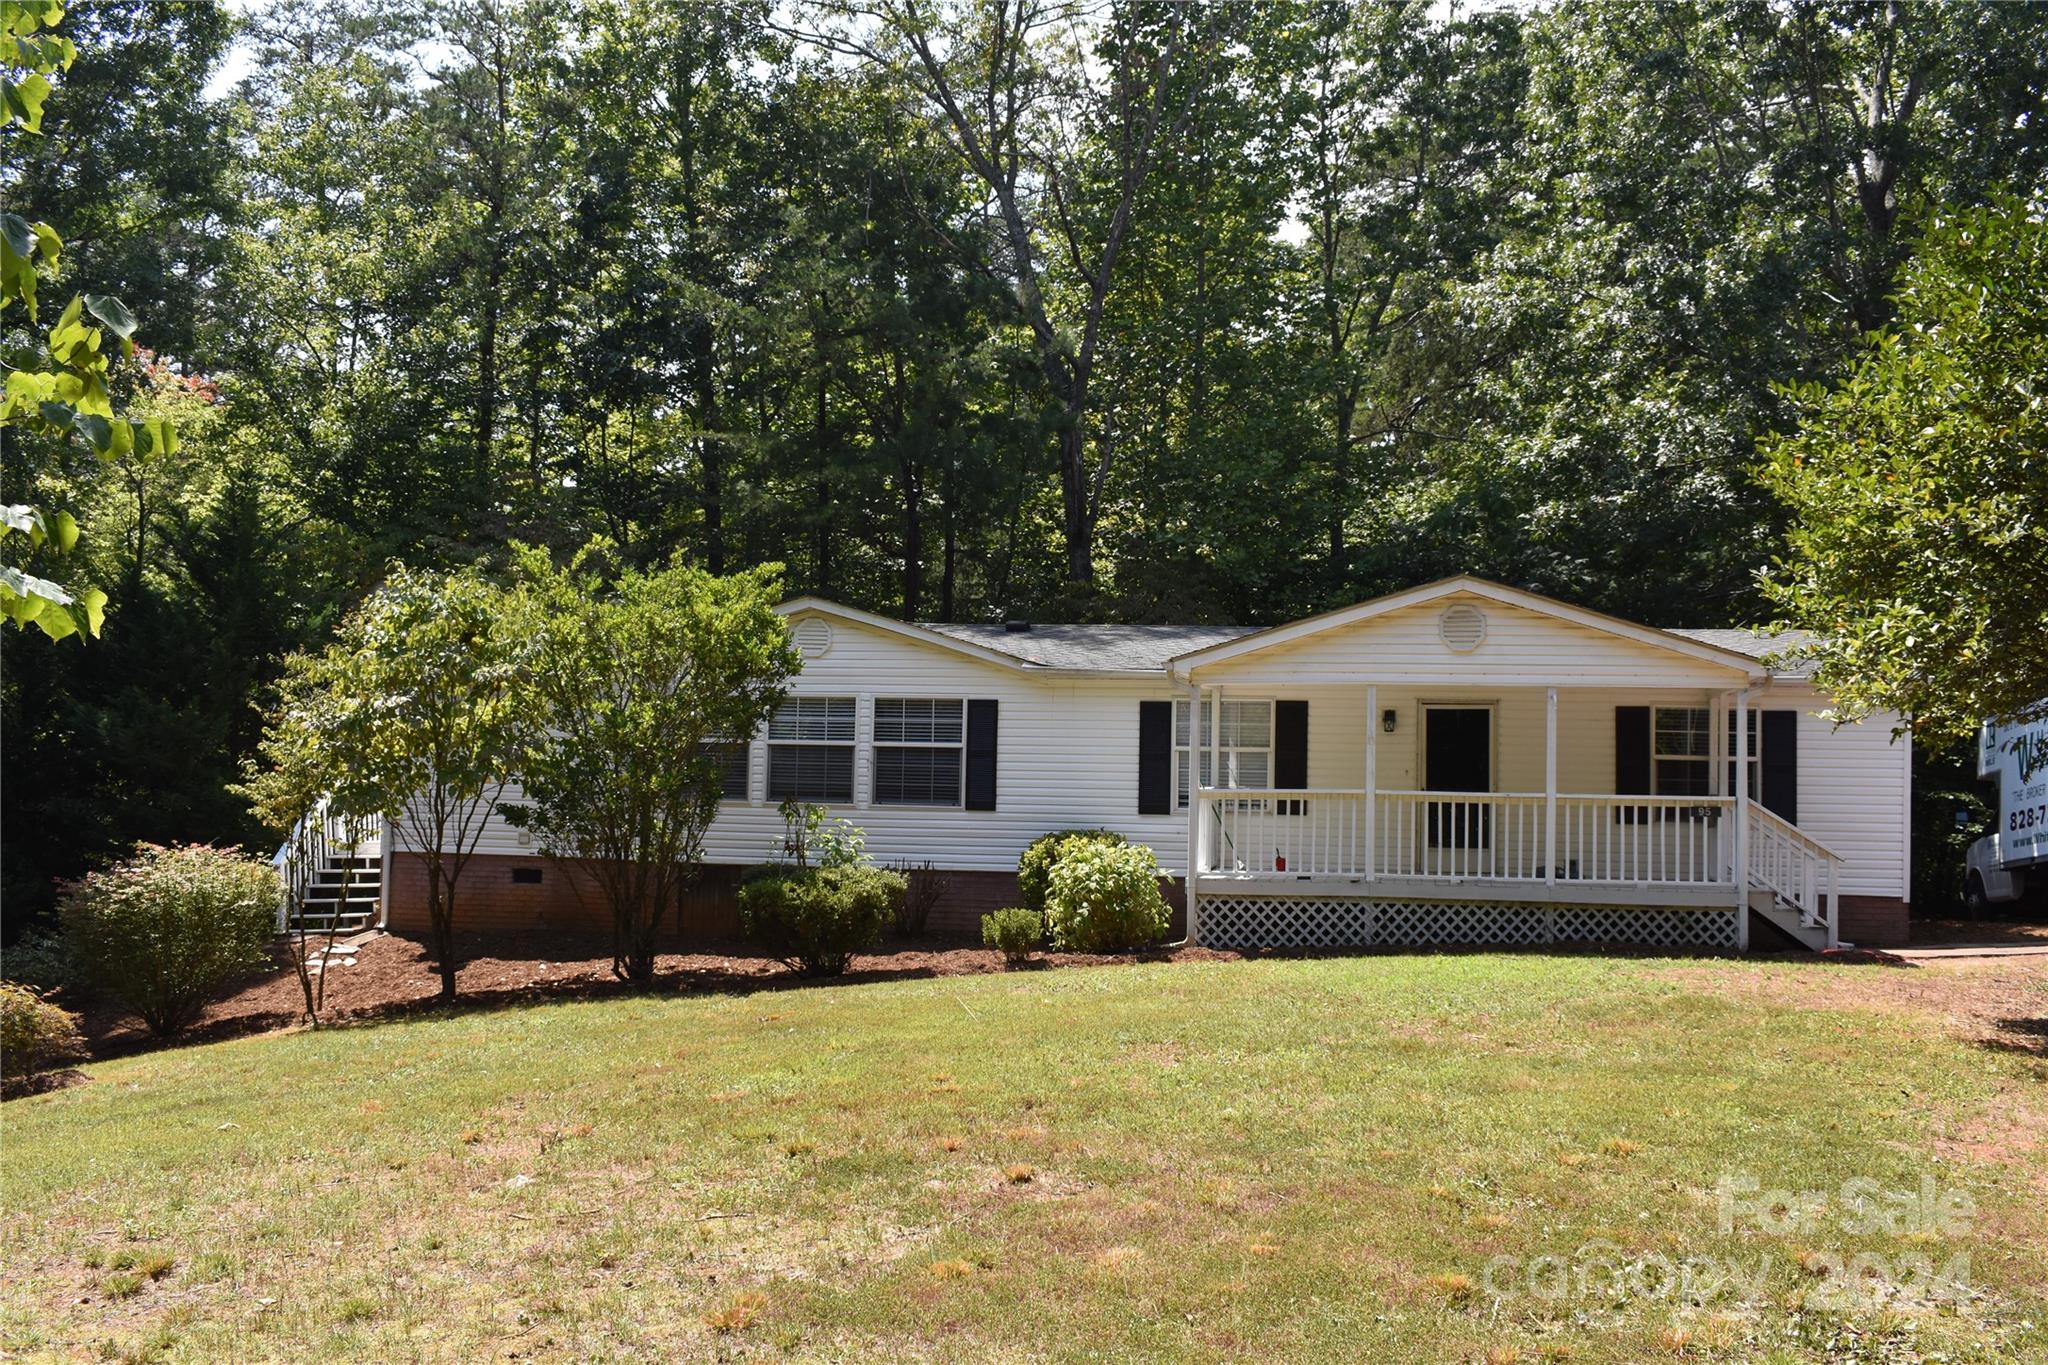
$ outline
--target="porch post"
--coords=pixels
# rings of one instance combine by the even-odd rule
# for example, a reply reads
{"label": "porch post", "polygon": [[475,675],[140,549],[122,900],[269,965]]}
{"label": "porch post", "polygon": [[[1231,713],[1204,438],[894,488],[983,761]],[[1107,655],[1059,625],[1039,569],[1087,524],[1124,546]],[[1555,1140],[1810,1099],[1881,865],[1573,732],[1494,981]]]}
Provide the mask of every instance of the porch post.
{"label": "porch post", "polygon": [[1377,736],[1380,731],[1376,684],[1368,683],[1366,690],[1366,738],[1364,792],[1365,831],[1363,847],[1363,878],[1368,883],[1376,880],[1376,832]]}
{"label": "porch post", "polygon": [[1557,882],[1557,753],[1558,689],[1552,685],[1546,692],[1545,808],[1545,832],[1544,851],[1547,885],[1554,886]]}
{"label": "porch post", "polygon": [[1189,783],[1187,872],[1184,887],[1186,910],[1186,941],[1191,946],[1197,944],[1199,927],[1198,878],[1207,861],[1203,844],[1206,827],[1197,779],[1199,770],[1197,722],[1201,714],[1201,688],[1191,680],[1187,688],[1190,737],[1187,778]]}
{"label": "porch post", "polygon": [[1210,689],[1209,737],[1211,756],[1211,789],[1220,789],[1226,785],[1222,769],[1220,736],[1221,720],[1221,707],[1223,703],[1223,688],[1219,683]]}
{"label": "porch post", "polygon": [[1733,881],[1736,889],[1738,950],[1746,951],[1749,945],[1749,896],[1748,825],[1749,800],[1747,790],[1748,733],[1747,714],[1749,691],[1744,689],[1735,693],[1733,705],[1735,777],[1733,795],[1735,820]]}

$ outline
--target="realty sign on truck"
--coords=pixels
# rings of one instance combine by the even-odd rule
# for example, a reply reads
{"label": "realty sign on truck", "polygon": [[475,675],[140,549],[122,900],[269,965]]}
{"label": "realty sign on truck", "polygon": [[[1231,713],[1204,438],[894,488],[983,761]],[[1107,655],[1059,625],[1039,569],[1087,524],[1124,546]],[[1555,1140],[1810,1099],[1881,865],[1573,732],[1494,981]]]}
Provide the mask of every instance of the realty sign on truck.
{"label": "realty sign on truck", "polygon": [[2009,724],[1986,722],[1980,737],[1979,776],[1995,781],[1999,792],[1999,812],[1995,832],[1999,862],[2007,869],[2048,862],[2048,701],[2029,710],[2029,719]]}

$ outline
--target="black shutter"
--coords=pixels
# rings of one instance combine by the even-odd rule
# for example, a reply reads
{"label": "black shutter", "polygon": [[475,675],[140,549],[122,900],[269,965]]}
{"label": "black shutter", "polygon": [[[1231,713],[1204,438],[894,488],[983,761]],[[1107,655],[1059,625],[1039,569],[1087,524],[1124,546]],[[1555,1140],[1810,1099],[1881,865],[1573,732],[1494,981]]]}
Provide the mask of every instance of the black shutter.
{"label": "black shutter", "polygon": [[[1615,707],[1615,765],[1614,790],[1617,795],[1651,794],[1650,708],[1639,706]],[[1647,823],[1649,811],[1647,807],[1616,807],[1616,821],[1623,824]]]}
{"label": "black shutter", "polygon": [[[1273,775],[1273,786],[1279,789],[1305,789],[1308,785],[1308,701],[1275,701]],[[1293,815],[1302,814],[1306,803],[1296,801],[1279,802],[1279,813]]]}
{"label": "black shutter", "polygon": [[1173,814],[1175,795],[1173,777],[1174,702],[1148,700],[1139,702],[1138,814]]}
{"label": "black shutter", "polygon": [[1797,747],[1797,721],[1799,713],[1795,710],[1764,710],[1760,717],[1759,800],[1764,807],[1788,822],[1797,824],[1798,772]]}
{"label": "black shutter", "polygon": [[995,699],[971,699],[967,702],[966,725],[965,809],[991,812],[996,809],[997,791],[998,705]]}

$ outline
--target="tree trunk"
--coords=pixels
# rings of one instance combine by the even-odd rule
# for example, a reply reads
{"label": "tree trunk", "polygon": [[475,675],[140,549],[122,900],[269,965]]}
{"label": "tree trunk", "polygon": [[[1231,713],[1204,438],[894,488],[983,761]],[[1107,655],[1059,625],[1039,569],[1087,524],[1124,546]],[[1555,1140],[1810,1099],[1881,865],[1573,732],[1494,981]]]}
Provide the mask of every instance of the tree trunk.
{"label": "tree trunk", "polygon": [[[441,984],[440,996],[444,1000],[453,1000],[457,993],[454,941],[454,879],[447,876],[443,858],[437,851],[429,855],[428,877],[429,883],[429,927],[431,943]],[[439,840],[433,847],[438,850]]]}
{"label": "tree trunk", "polygon": [[956,603],[957,512],[956,499],[956,473],[950,460],[942,473],[941,492],[943,523],[943,560],[942,564],[940,621],[950,622],[955,619]]}
{"label": "tree trunk", "polygon": [[1092,533],[1093,519],[1090,514],[1088,472],[1086,462],[1085,399],[1077,383],[1075,397],[1069,398],[1060,435],[1060,464],[1064,514],[1063,529],[1067,558],[1067,582],[1078,585],[1092,584],[1094,576]]}

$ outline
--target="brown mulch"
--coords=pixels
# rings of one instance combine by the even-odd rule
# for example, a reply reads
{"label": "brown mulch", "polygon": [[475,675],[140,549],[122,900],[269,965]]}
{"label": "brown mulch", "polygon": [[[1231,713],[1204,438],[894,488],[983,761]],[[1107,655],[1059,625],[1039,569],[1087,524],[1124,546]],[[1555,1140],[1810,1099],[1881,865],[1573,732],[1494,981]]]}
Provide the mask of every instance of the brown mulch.
{"label": "brown mulch", "polygon": [[[748,945],[705,944],[658,956],[657,991],[743,991],[967,975],[1110,963],[1236,960],[1243,954],[1188,947],[1124,955],[1041,953],[1021,968],[1008,968],[1000,952],[939,941],[887,942],[875,953],[856,955],[846,975],[827,979],[803,978]],[[568,998],[594,998],[629,993],[632,988],[614,976],[609,940],[550,933],[458,935],[457,1007],[472,1009]],[[328,969],[322,1024],[397,1017],[438,1007],[440,977],[422,940],[384,934],[361,945],[353,965]],[[247,979],[208,1007],[197,1023],[174,1041],[179,1045],[300,1026],[305,1020],[304,995],[282,948],[275,968]],[[111,1001],[59,1001],[78,1012],[93,1058],[104,1058],[166,1045],[150,1036],[138,1018]]]}
{"label": "brown mulch", "polygon": [[1914,947],[1962,944],[1975,945],[2048,947],[2048,924],[1984,919],[1916,919],[1911,922],[1911,942]]}
{"label": "brown mulch", "polygon": [[1696,988],[1732,997],[1814,1008],[1866,1008],[1919,1014],[1932,1029],[1995,1050],[2048,1058],[2048,956],[2034,955],[1909,961],[1881,953],[1843,953],[1782,958],[1802,971],[1769,974],[1731,971],[1723,964],[1669,968],[1669,974]]}

